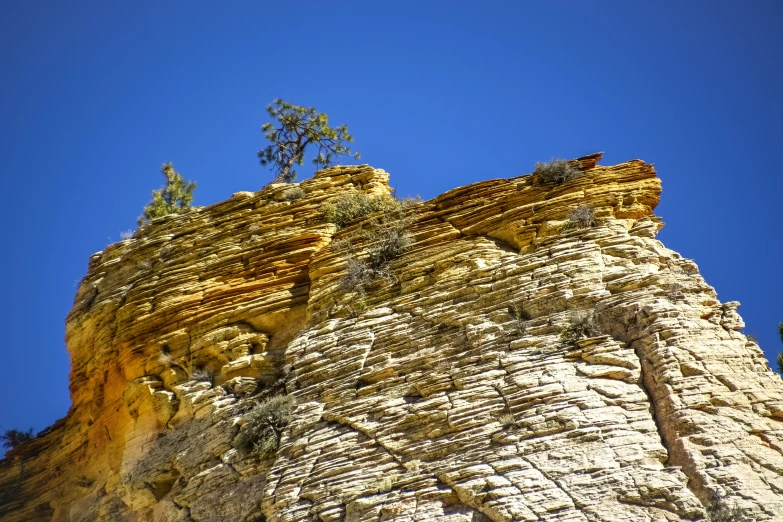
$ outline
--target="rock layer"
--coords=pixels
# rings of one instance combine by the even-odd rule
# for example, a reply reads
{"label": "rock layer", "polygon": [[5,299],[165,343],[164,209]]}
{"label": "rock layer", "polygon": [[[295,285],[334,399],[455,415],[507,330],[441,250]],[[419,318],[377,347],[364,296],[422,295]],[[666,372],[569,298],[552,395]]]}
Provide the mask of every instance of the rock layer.
{"label": "rock layer", "polygon": [[[346,271],[345,251],[335,245],[373,222],[368,218],[340,231],[320,218],[319,205],[349,190],[388,195],[388,174],[368,166],[330,168],[299,184],[305,195],[297,199],[287,186],[274,185],[256,193],[237,193],[228,201],[156,221],[92,257],[66,325],[73,405],[67,416],[31,442],[12,451],[0,466],[0,515],[3,520],[106,521],[482,520],[511,521],[701,520],[712,506],[738,506],[751,520],[783,520],[783,384],[754,342],[744,336],[736,302],[721,303],[690,262],[654,239],[662,224],[653,213],[662,189],[653,167],[638,160],[611,167],[598,166],[599,154],[573,161],[585,174],[558,186],[547,185],[535,175],[476,183],[413,206],[412,245],[388,266],[394,278],[371,285],[363,295],[347,292],[340,282]],[[284,390],[298,405],[274,456],[252,457],[234,449],[233,442],[254,403]],[[568,213],[582,203],[595,207],[600,223],[588,229],[563,229]],[[586,338],[565,342],[562,330],[590,315],[595,325]]]}

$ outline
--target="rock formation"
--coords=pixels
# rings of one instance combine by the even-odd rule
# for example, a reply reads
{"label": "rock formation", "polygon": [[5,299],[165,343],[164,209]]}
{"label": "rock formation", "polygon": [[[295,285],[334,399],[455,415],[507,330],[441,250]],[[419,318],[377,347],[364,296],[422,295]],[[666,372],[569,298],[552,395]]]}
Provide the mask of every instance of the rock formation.
{"label": "rock formation", "polygon": [[[346,269],[345,251],[334,245],[370,222],[368,217],[340,230],[320,218],[320,205],[347,192],[389,194],[387,173],[368,166],[330,168],[299,184],[301,198],[286,184],[234,195],[230,200],[158,220],[137,230],[134,236],[92,256],[65,328],[70,355],[72,410],[33,441],[15,449],[0,464],[0,518],[4,521],[296,521],[300,520],[579,521],[706,520],[708,508],[736,508],[749,520],[783,520],[783,381],[771,371],[756,342],[744,336],[736,302],[721,303],[696,266],[654,239],[662,223],[653,213],[662,189],[653,167],[638,160],[611,167],[598,166],[599,153],[572,161],[584,175],[559,185],[544,184],[536,175],[480,182],[414,205],[410,247],[388,266],[395,278],[374,283],[363,296],[348,292],[340,283]],[[291,395],[297,406],[274,455],[256,456],[237,450],[234,441],[255,404],[276,392]],[[596,208],[597,227],[562,228],[570,211],[582,203]],[[581,321],[589,327],[571,340],[562,334]]]}

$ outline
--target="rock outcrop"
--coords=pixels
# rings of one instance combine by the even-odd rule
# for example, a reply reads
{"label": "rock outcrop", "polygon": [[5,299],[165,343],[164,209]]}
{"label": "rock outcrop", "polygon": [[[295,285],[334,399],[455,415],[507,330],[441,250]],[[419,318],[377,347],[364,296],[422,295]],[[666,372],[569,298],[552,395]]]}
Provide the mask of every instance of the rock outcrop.
{"label": "rock outcrop", "polygon": [[[320,218],[320,205],[348,191],[389,194],[387,173],[367,166],[330,168],[299,184],[303,197],[280,185],[156,221],[92,257],[66,324],[73,405],[67,416],[30,442],[10,452],[0,465],[0,519],[7,521],[294,521],[298,520],[583,521],[703,520],[711,507],[735,507],[749,520],[783,520],[783,381],[771,371],[756,342],[744,336],[736,302],[721,303],[694,264],[654,239],[662,223],[653,213],[662,188],[652,166],[637,160],[611,167],[597,166],[598,154],[573,161],[585,174],[559,185],[544,184],[534,175],[476,183],[414,205],[410,247],[388,266],[394,277],[374,283],[361,297],[340,285],[346,270],[345,250],[334,245],[370,222],[366,219],[341,230]],[[295,398],[296,408],[274,456],[254,457],[237,450],[234,441],[252,407],[266,396],[284,392]],[[569,212],[582,203],[594,206],[600,224],[587,228],[562,228]],[[562,331],[583,321],[584,335],[565,340]]]}

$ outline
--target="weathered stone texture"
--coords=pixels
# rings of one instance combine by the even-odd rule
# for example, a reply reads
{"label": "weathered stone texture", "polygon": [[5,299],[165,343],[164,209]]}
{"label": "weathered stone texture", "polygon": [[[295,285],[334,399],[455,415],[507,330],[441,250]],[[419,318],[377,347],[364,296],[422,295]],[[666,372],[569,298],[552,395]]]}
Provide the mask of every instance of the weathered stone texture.
{"label": "weathered stone texture", "polygon": [[[349,190],[388,194],[388,174],[367,166],[330,168],[299,184],[305,196],[289,202],[281,185],[159,220],[93,257],[66,324],[67,345],[72,357],[72,410],[33,443],[15,450],[0,466],[1,520],[110,521],[273,521],[320,520],[561,521],[700,520],[716,497],[756,520],[783,520],[783,382],[770,369],[758,346],[744,336],[736,302],[721,303],[692,262],[665,248],[655,237],[662,224],[653,213],[661,192],[653,166],[637,160],[612,167],[597,166],[598,154],[576,160],[586,174],[559,186],[544,185],[534,176],[488,181],[456,189],[414,207],[413,245],[390,266],[397,281],[375,283],[363,298],[339,288],[347,259],[335,243],[368,221],[339,231],[318,216],[321,203]],[[247,457],[231,447],[246,414],[258,398],[282,389],[296,398],[297,409],[274,458]],[[560,230],[569,211],[583,202],[594,206],[602,223],[592,229]],[[560,335],[576,313],[593,314],[594,335],[569,344]],[[508,308],[524,310],[524,317],[514,318]]]}

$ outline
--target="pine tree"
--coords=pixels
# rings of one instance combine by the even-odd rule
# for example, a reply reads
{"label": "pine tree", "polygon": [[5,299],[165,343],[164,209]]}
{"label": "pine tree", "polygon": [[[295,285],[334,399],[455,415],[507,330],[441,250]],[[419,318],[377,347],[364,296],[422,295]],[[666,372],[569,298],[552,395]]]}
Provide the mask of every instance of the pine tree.
{"label": "pine tree", "polygon": [[293,105],[277,98],[267,108],[268,115],[279,123],[277,127],[272,122],[262,125],[262,130],[271,144],[257,152],[261,165],[270,165],[276,176],[272,183],[290,183],[296,180],[296,172],[293,168],[304,163],[304,152],[309,145],[317,146],[318,151],[313,163],[318,167],[325,168],[333,163],[334,155],[350,155],[357,159],[361,156],[344,145],[353,141],[346,125],[333,128],[328,126],[328,116],[319,112],[313,107],[307,108]]}
{"label": "pine tree", "polygon": [[180,174],[175,171],[172,163],[167,163],[162,166],[162,172],[166,179],[166,186],[158,190],[154,190],[152,194],[152,200],[144,209],[144,214],[137,219],[140,226],[149,223],[152,219],[174,213],[178,213],[187,208],[191,205],[196,184],[195,182],[185,181]]}
{"label": "pine tree", "polygon": [[19,445],[32,439],[33,437],[33,430],[31,427],[29,430],[25,431],[13,429],[7,430],[0,436],[4,447],[13,449]]}

